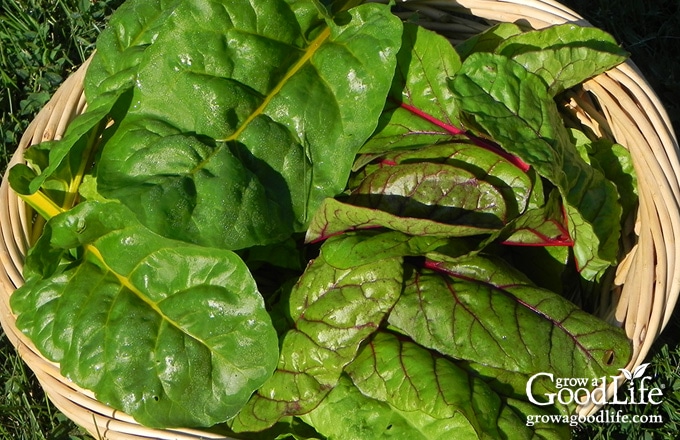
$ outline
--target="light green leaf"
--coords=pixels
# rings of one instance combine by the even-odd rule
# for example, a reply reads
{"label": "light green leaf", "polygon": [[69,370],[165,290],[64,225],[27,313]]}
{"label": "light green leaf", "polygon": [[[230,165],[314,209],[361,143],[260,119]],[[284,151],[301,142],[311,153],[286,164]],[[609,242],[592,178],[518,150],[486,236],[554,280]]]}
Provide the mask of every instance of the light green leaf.
{"label": "light green leaf", "polygon": [[366,396],[389,404],[393,407],[403,412],[420,411],[436,419],[452,419],[462,415],[474,430],[476,438],[497,439],[500,435],[496,427],[501,404],[500,398],[479,379],[473,377],[447,359],[412,342],[399,340],[396,336],[386,333],[377,333],[346,370],[356,387]]}
{"label": "light green leaf", "polygon": [[69,211],[57,215],[48,222],[41,244],[29,253],[29,264],[37,264],[35,254],[49,248],[57,259],[62,252],[77,250],[81,258],[61,270],[44,271],[32,270],[33,275],[11,298],[12,309],[18,314],[17,325],[36,345],[47,358],[60,364],[61,373],[81,386],[93,391],[99,401],[134,416],[141,424],[165,428],[179,426],[211,426],[233,417],[253,392],[270,376],[276,365],[279,341],[254,280],[240,258],[230,251],[195,246],[160,237],[138,224],[129,210],[118,203],[84,202]]}
{"label": "light green leaf", "polygon": [[375,209],[353,205],[333,199],[326,199],[316,213],[307,232],[306,241],[311,242],[329,237],[346,231],[377,228],[382,227],[412,235],[428,235],[434,237],[466,237],[483,234],[489,234],[497,229],[466,225],[454,225],[442,223],[426,219],[402,217],[391,213]]}
{"label": "light green leaf", "polygon": [[491,27],[484,31],[473,36],[456,46],[456,50],[463,60],[474,53],[483,52],[495,52],[500,45],[509,38],[522,33],[524,31],[521,27],[514,23],[505,22],[499,23]]}

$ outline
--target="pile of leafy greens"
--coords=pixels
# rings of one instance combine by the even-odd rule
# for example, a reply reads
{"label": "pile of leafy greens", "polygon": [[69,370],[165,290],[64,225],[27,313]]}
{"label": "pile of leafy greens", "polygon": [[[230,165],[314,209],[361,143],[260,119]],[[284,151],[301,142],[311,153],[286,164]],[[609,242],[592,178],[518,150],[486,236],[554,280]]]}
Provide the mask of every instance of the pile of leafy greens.
{"label": "pile of leafy greens", "polygon": [[[529,376],[542,371],[561,377],[600,377],[615,374],[630,358],[630,344],[622,330],[595,317],[573,299],[591,292],[617,261],[621,224],[635,206],[635,177],[626,150],[566,121],[558,104],[561,93],[625,60],[626,54],[603,31],[566,24],[537,31],[502,23],[454,48],[443,36],[395,15],[390,5],[368,3],[345,8],[312,0],[130,0],[117,11],[100,37],[84,83],[89,108],[71,123],[63,139],[34,146],[26,152],[27,163],[10,171],[11,185],[46,221],[25,259],[25,283],[10,299],[19,327],[68,379],[94,392],[101,402],[130,414],[142,424],[155,427],[200,427],[237,438],[451,438],[564,438],[570,435],[559,425],[524,426],[526,414],[573,413],[568,405],[534,406],[527,401],[524,388]],[[553,385],[536,381],[537,396]]]}

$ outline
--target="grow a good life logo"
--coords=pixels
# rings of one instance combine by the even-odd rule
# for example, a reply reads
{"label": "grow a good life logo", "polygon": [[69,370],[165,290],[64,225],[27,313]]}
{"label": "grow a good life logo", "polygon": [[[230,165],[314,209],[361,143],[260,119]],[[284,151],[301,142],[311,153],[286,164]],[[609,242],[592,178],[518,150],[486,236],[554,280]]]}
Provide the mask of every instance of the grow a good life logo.
{"label": "grow a good life logo", "polygon": [[[597,405],[612,404],[616,405],[645,404],[658,405],[662,403],[661,399],[663,395],[662,389],[648,386],[653,377],[644,375],[649,363],[638,366],[631,372],[625,369],[619,369],[628,382],[628,386],[624,393],[619,392],[608,398],[606,391],[609,383],[613,382],[615,387],[619,390],[622,380],[620,376],[609,376],[610,381],[606,376],[598,378],[555,378],[552,373],[538,373],[529,378],[526,385],[526,393],[529,401],[539,406],[546,406],[558,403],[565,405],[578,404],[585,405],[591,403]],[[547,378],[558,392],[547,392],[540,396],[544,399],[539,400],[533,391],[533,383],[543,377]],[[642,378],[638,381],[634,380]]]}
{"label": "grow a good life logo", "polygon": [[[661,405],[664,391],[660,388],[651,386],[652,376],[644,375],[649,363],[637,367],[632,371],[625,369],[619,369],[623,376],[605,376],[597,378],[557,378],[551,373],[541,372],[534,375],[529,378],[526,385],[526,394],[529,401],[538,406],[549,406],[557,403],[568,406],[593,404],[598,406],[605,405]],[[639,422],[644,423],[663,423],[662,416],[646,416],[647,420],[635,420],[618,410],[613,417],[611,413],[604,411],[595,416],[565,415],[527,415],[527,427],[539,422],[548,423],[568,423],[573,426],[580,422],[619,423]],[[619,391],[612,396],[607,396],[606,390],[611,383]],[[542,384],[540,388],[552,390],[539,393],[534,391],[534,384]],[[623,388],[623,381],[627,381],[627,386]]]}

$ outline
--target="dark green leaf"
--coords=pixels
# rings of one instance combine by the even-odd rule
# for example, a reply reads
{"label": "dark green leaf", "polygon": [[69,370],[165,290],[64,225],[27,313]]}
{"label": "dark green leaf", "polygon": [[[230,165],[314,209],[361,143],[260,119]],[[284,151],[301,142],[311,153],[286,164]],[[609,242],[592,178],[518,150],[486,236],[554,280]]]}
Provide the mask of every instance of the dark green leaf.
{"label": "dark green leaf", "polygon": [[[108,142],[99,163],[98,186],[104,196],[121,200],[153,229],[175,238],[233,249],[279,242],[295,231],[305,231],[311,216],[323,199],[343,191],[356,152],[375,127],[393,76],[402,25],[385,5],[365,4],[330,19],[316,2],[272,0],[260,1],[202,1],[181,3],[165,21],[154,42],[141,54],[131,109],[115,136]],[[223,235],[225,225],[234,231]],[[168,135],[185,137],[166,139]],[[172,154],[166,154],[170,142]]]}
{"label": "dark green leaf", "polygon": [[[429,145],[439,141],[455,137],[456,125],[458,121],[456,108],[452,93],[447,86],[446,79],[454,74],[460,67],[460,59],[451,45],[445,38],[420,26],[405,24],[401,49],[397,57],[397,67],[389,97],[385,110],[381,116],[378,127],[367,143],[361,148],[361,152],[382,152],[393,149],[423,145]],[[418,110],[419,115],[408,109]]]}
{"label": "dark green leaf", "polygon": [[93,102],[100,96],[110,92],[130,90],[134,85],[138,67],[143,53],[157,38],[162,27],[181,2],[180,0],[128,0],[123,3],[110,18],[106,28],[97,39],[97,51],[88,67],[87,74],[84,82],[85,92],[88,102]]}
{"label": "dark green leaf", "polygon": [[623,331],[587,313],[555,293],[535,287],[521,275],[500,260],[477,256],[458,258],[455,264],[431,262],[428,266],[436,270],[415,270],[406,283],[404,292],[389,317],[389,322],[421,344],[453,357],[520,373],[554,372],[557,377],[598,377],[616,373],[618,368],[627,363],[631,352],[630,342]]}
{"label": "dark green leaf", "polygon": [[586,279],[598,279],[607,268],[616,263],[621,209],[617,202],[618,196],[616,189],[600,172],[590,166],[580,157],[569,136],[554,101],[548,93],[543,80],[514,61],[498,55],[480,53],[472,55],[465,61],[461,70],[451,83],[458,96],[459,104],[473,122],[489,134],[507,150],[517,155],[558,188],[565,202],[569,223],[569,232],[575,241],[574,250],[581,274]]}

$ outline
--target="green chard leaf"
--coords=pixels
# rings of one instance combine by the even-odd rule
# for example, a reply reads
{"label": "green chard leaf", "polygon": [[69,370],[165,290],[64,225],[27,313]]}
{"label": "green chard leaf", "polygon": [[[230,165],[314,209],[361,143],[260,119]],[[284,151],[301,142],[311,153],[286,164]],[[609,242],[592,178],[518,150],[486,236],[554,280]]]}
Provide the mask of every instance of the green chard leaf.
{"label": "green chard leaf", "polygon": [[533,30],[512,36],[504,40],[495,51],[495,53],[511,58],[524,66],[527,70],[540,76],[548,86],[550,94],[554,96],[595,76],[608,70],[625,61],[629,54],[619,46],[614,38],[603,30],[591,27],[583,27],[572,23],[568,23],[537,30]]}
{"label": "green chard leaf", "polygon": [[461,134],[459,129],[455,126],[458,122],[454,98],[446,83],[446,79],[454,74],[460,67],[460,59],[448,40],[434,32],[407,22],[404,26],[403,41],[397,59],[397,67],[389,97],[375,133],[371,137],[361,148],[361,152],[368,153],[382,152],[402,148],[428,145],[445,140],[449,140]]}
{"label": "green chard leaf", "polygon": [[118,122],[129,106],[130,96],[141,54],[157,36],[159,24],[170,15],[179,1],[131,0],[124,3],[112,16],[107,28],[97,40],[98,50],[87,67],[87,73],[83,84],[88,104],[86,111],[70,123],[62,139],[41,144],[27,150],[26,158],[30,166],[18,164],[10,172],[10,181],[13,189],[20,194],[30,195],[42,188],[56,203],[65,208],[71,207],[77,197],[80,184],[97,154],[100,139],[111,119]]}
{"label": "green chard leaf", "polygon": [[463,438],[473,438],[474,430],[463,416],[459,415],[446,419],[437,419],[421,411],[401,411],[384,402],[367,397],[353,385],[351,380],[343,375],[338,384],[314,410],[302,416],[303,421],[311,425],[326,438],[337,440],[358,440],[387,438],[417,440],[447,440],[452,438],[452,432]]}
{"label": "green chard leaf", "polygon": [[502,56],[484,53],[472,54],[465,62],[461,70],[451,82],[451,87],[456,91],[460,106],[473,125],[480,127],[508,151],[518,156],[559,189],[564,200],[569,223],[569,231],[574,241],[574,251],[581,275],[587,280],[598,279],[606,269],[616,263],[620,228],[619,223],[621,212],[616,187],[599,172],[583,160],[573,145],[552,97],[548,94],[543,80],[514,61]]}
{"label": "green chard leaf", "polygon": [[630,342],[623,331],[585,312],[559,295],[534,286],[525,277],[498,258],[477,256],[459,258],[447,263],[428,260],[424,268],[415,268],[406,283],[404,291],[389,317],[390,324],[422,345],[452,357],[518,373],[554,372],[557,377],[598,377],[616,373],[620,367],[626,364],[630,356]]}
{"label": "green chard leaf", "polygon": [[105,28],[97,39],[97,51],[93,57],[88,69],[84,82],[85,94],[89,103],[95,101],[102,95],[116,91],[129,90],[134,86],[137,71],[144,52],[156,39],[166,21],[180,4],[182,0],[127,0],[113,13]]}
{"label": "green chard leaf", "polygon": [[449,165],[469,172],[476,178],[492,185],[501,193],[507,209],[507,217],[514,217],[520,213],[524,212],[528,205],[536,178],[535,174],[523,171],[509,160],[496,152],[480,147],[469,141],[458,141],[441,143],[420,147],[410,150],[400,150],[381,155],[370,163],[364,166],[353,176],[351,188],[353,190],[374,171],[394,165],[421,163],[435,163]]}
{"label": "green chard leaf", "polygon": [[396,231],[368,230],[364,231],[347,232],[341,235],[328,238],[326,242],[334,244],[322,247],[321,254],[328,263],[338,268],[345,269],[355,265],[365,264],[379,260],[388,258],[412,256],[416,257],[431,253],[439,253],[454,258],[473,252],[476,244],[475,240],[452,239],[430,235],[411,235]]}
{"label": "green chard leaf", "polygon": [[[479,379],[472,376],[449,360],[410,341],[403,341],[388,333],[377,333],[362,350],[359,355],[346,370],[356,387],[366,396],[389,404],[400,411],[407,412],[420,411],[435,419],[447,419],[452,420],[461,417],[468,422],[468,436],[472,430],[473,438],[484,438],[495,439],[500,437],[496,423],[500,410],[501,402],[499,397]],[[444,438],[444,431],[434,438]],[[454,433],[449,431],[449,437]]]}
{"label": "green chard leaf", "polygon": [[12,188],[20,194],[27,195],[34,194],[41,188],[47,192],[54,201],[64,208],[68,208],[72,206],[78,193],[78,188],[96,155],[99,139],[109,121],[108,116],[115,106],[125,102],[125,98],[121,91],[106,93],[97,101],[89,105],[86,111],[74,119],[69,125],[62,139],[42,143],[27,150],[25,156],[29,165],[19,164],[11,168],[9,177]]}
{"label": "green chard leaf", "polygon": [[140,216],[140,220],[153,230],[172,238],[232,249],[275,243],[306,229],[312,214],[324,199],[343,192],[356,152],[375,128],[392,80],[403,26],[386,5],[364,4],[330,18],[316,1],[265,0],[260,2],[203,0],[181,3],[164,23],[153,43],[140,56],[131,106],[125,119],[105,147],[97,167],[99,191],[106,197],[119,200]]}
{"label": "green chard leaf", "polygon": [[499,23],[484,31],[473,36],[459,44],[455,47],[460,57],[464,60],[473,53],[484,52],[494,53],[501,44],[509,38],[525,32],[521,27],[514,23]]}
{"label": "green chard leaf", "polygon": [[[295,326],[283,336],[278,367],[271,378],[258,390],[234,419],[229,423],[235,432],[264,430],[283,417],[304,414],[314,409],[337,384],[344,367],[354,359],[362,342],[378,329],[399,296],[402,285],[402,259],[398,257],[386,258],[358,265],[347,263],[345,269],[336,268],[324,261],[323,254],[311,262],[290,294],[289,303],[290,317]],[[323,246],[332,247],[336,243],[330,242]]]}
{"label": "green chard leaf", "polygon": [[442,223],[427,219],[402,217],[381,210],[344,203],[338,200],[329,198],[325,200],[315,214],[311,222],[305,238],[306,242],[316,242],[347,231],[381,228],[385,228],[411,235],[428,235],[434,237],[468,237],[478,235],[488,235],[498,229],[488,228],[471,225],[458,225]]}
{"label": "green chard leaf", "polygon": [[[11,296],[11,306],[18,316],[17,325],[50,361],[59,363],[62,374],[81,386],[93,391],[100,402],[130,414],[143,425],[167,428],[179,426],[211,426],[233,417],[256,389],[270,377],[276,365],[278,340],[262,298],[248,269],[238,256],[230,251],[197,246],[163,238],[140,225],[129,210],[117,202],[82,202],[69,211],[55,214],[47,223],[45,233],[27,257],[27,282]],[[67,265],[58,265],[58,259],[77,249],[79,257]]]}
{"label": "green chard leaf", "polygon": [[607,178],[615,184],[619,195],[619,201],[622,207],[622,214],[621,218],[625,221],[637,206],[638,202],[637,183],[637,179],[631,154],[629,150],[619,144],[613,143],[605,139],[601,139],[587,144],[587,149],[590,160],[593,166],[600,170]]}

